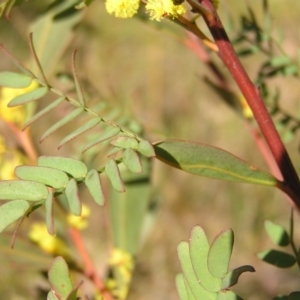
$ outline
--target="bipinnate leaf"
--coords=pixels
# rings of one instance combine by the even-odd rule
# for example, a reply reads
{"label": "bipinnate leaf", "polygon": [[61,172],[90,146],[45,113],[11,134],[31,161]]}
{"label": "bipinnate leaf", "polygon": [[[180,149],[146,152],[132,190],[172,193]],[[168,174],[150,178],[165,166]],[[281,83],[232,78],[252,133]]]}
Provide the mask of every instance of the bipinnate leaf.
{"label": "bipinnate leaf", "polygon": [[45,202],[46,223],[48,233],[51,235],[55,235],[54,219],[53,212],[53,191],[49,189],[49,193],[47,198]]}
{"label": "bipinnate leaf", "polygon": [[129,148],[125,150],[122,156],[122,160],[123,162],[130,171],[134,173],[141,173],[142,171],[142,166],[140,158],[136,151],[130,148]]}
{"label": "bipinnate leaf", "polygon": [[280,268],[288,268],[292,266],[296,263],[296,261],[295,257],[288,253],[281,251],[271,249],[269,250],[268,250],[258,253],[258,257],[265,262],[266,262]]}
{"label": "bipinnate leaf", "polygon": [[87,187],[91,195],[97,204],[102,205],[103,205],[105,201],[105,196],[102,187],[99,173],[94,169],[91,169],[87,174],[85,180],[85,184]]}
{"label": "bipinnate leaf", "polygon": [[20,166],[16,167],[15,171],[15,175],[20,179],[25,180],[29,180],[42,183],[48,186],[52,187],[56,189],[64,189],[66,186],[68,182],[68,176],[63,172],[57,169],[47,167],[35,166],[28,166],[22,165],[24,166]]}
{"label": "bipinnate leaf", "polygon": [[123,192],[125,191],[125,187],[122,179],[120,173],[118,166],[114,159],[109,159],[106,164],[105,167],[105,172],[109,179],[114,189],[119,192]]}
{"label": "bipinnate leaf", "polygon": [[153,157],[155,156],[155,152],[154,148],[151,144],[151,143],[145,140],[144,140],[140,142],[139,142],[137,150],[142,154],[147,157]]}
{"label": "bipinnate leaf", "polygon": [[204,289],[199,283],[194,271],[191,260],[190,256],[189,245],[187,242],[181,242],[178,246],[177,251],[178,249],[178,254],[181,265],[182,270],[185,278],[196,300],[204,300],[202,299],[211,300],[215,300],[218,294],[210,292]]}
{"label": "bipinnate leaf", "polygon": [[211,245],[208,255],[208,259],[207,263],[209,272],[214,276],[219,278],[223,278],[227,274],[230,260],[232,252],[234,240],[234,235],[232,229],[228,229],[221,232],[214,240]]}
{"label": "bipinnate leaf", "polygon": [[86,145],[82,151],[82,153],[86,152],[88,150],[98,144],[104,141],[108,140],[113,137],[117,135],[120,131],[120,128],[116,127],[114,127],[104,132],[96,139]]}
{"label": "bipinnate leaf", "polygon": [[51,287],[52,290],[57,297],[61,300],[66,300],[73,289],[73,286],[70,277],[68,267],[65,261],[62,257],[59,256],[54,259],[49,269],[48,273],[48,277]]}
{"label": "bipinnate leaf", "polygon": [[192,231],[190,241],[190,252],[191,260],[196,276],[202,287],[211,292],[217,292],[221,290],[222,280],[223,279],[212,276],[208,269],[207,263],[209,250],[209,244],[207,238],[203,229],[199,226],[195,226]]}
{"label": "bipinnate leaf", "polygon": [[239,278],[242,273],[247,272],[255,272],[255,270],[252,266],[248,265],[246,265],[237,268],[227,273],[223,279],[222,284],[222,290],[223,290],[227,289],[236,284],[237,284]]}
{"label": "bipinnate leaf", "polygon": [[9,72],[0,72],[0,86],[14,88],[25,88],[29,86],[31,83],[32,79],[33,78],[26,75],[17,73]]}
{"label": "bipinnate leaf", "polygon": [[217,297],[216,300],[244,300],[241,298],[232,291],[230,290],[223,290],[219,292]]}
{"label": "bipinnate leaf", "polygon": [[300,298],[300,292],[298,291],[294,292],[293,292],[288,296],[288,300],[299,300]]}
{"label": "bipinnate leaf", "polygon": [[82,208],[81,201],[79,195],[77,183],[75,179],[73,177],[68,183],[66,187],[65,192],[67,198],[71,213],[75,215],[76,216],[80,216],[81,214]]}
{"label": "bipinnate leaf", "polygon": [[40,87],[38,88],[33,90],[29,92],[18,96],[13,99],[8,103],[8,107],[12,107],[22,105],[39,99],[46,95],[48,91],[48,87]]}
{"label": "bipinnate leaf", "polygon": [[275,186],[277,185],[277,179],[270,174],[251,165],[231,154],[221,149],[199,143],[179,140],[167,140],[154,144],[156,158],[174,167],[193,174],[201,176],[224,180],[235,181],[247,183]]}
{"label": "bipinnate leaf", "polygon": [[130,137],[120,136],[115,140],[111,142],[111,144],[117,147],[125,149],[131,148],[133,149],[137,149],[138,145],[138,141],[135,139]]}
{"label": "bipinnate leaf", "polygon": [[289,245],[290,241],[289,236],[285,228],[272,222],[273,221],[266,220],[264,224],[267,232],[274,244],[281,246],[285,246]]}
{"label": "bipinnate leaf", "polygon": [[53,125],[44,133],[40,139],[40,143],[60,128],[62,127],[74,119],[84,111],[84,107],[80,107],[78,108],[77,108]]}
{"label": "bipinnate leaf", "polygon": [[28,202],[23,200],[14,200],[16,201],[11,201],[4,204],[0,206],[0,232],[1,232],[7,227],[24,215],[28,210],[30,206]]}
{"label": "bipinnate leaf", "polygon": [[48,195],[48,191],[47,187],[43,184],[36,182],[31,181],[15,180],[10,180],[6,181],[0,181],[0,200],[18,200],[37,201],[41,201],[46,199]]}
{"label": "bipinnate leaf", "polygon": [[86,165],[80,161],[75,159],[63,157],[49,156],[42,156],[38,158],[38,164],[39,166],[48,167],[60,170],[68,174],[74,178],[79,179],[85,178],[86,175],[88,170],[87,169]]}
{"label": "bipinnate leaf", "polygon": [[[186,289],[184,276],[182,274],[178,274],[176,277],[176,285],[177,289],[180,299],[181,300],[190,300],[187,289]],[[195,299],[194,296],[193,299]]]}
{"label": "bipinnate leaf", "polygon": [[59,143],[58,148],[59,149],[67,143],[76,138],[82,134],[96,126],[101,120],[100,116],[92,119],[68,135]]}
{"label": "bipinnate leaf", "polygon": [[50,104],[44,108],[36,114],[29,120],[26,123],[23,128],[23,130],[24,130],[33,123],[40,118],[49,112],[53,109],[58,106],[63,102],[65,101],[65,97],[63,96],[54,101]]}

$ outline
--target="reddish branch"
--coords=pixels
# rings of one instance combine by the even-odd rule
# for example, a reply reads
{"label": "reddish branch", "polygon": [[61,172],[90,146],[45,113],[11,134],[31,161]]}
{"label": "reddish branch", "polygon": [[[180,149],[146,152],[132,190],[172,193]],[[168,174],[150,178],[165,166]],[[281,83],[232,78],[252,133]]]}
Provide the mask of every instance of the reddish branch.
{"label": "reddish branch", "polygon": [[200,4],[206,8],[211,12],[203,13],[203,17],[212,35],[219,50],[218,55],[230,72],[240,89],[252,111],[255,118],[266,141],[277,164],[284,180],[284,182],[278,187],[290,196],[296,206],[300,209],[300,185],[298,176],[285,147],[278,133],[261,97],[259,89],[252,83],[241,63],[228,37],[215,9],[210,0],[198,0]]}

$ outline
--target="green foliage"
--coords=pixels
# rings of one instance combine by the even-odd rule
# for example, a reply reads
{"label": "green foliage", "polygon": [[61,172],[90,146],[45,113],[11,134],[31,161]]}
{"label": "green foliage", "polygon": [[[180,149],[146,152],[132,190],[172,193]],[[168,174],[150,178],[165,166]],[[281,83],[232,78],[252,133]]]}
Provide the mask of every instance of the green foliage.
{"label": "green foliage", "polygon": [[277,185],[277,179],[270,174],[255,167],[245,162],[225,151],[214,147],[193,142],[174,140],[165,140],[154,145],[156,153],[156,157],[160,160],[174,167],[193,174],[212,178],[226,180],[242,182],[246,183],[259,184],[273,186]]}
{"label": "green foliage", "polygon": [[206,235],[200,225],[193,228],[189,242],[181,242],[178,247],[178,253],[183,273],[177,276],[176,281],[177,287],[181,300],[188,299],[242,299],[229,289],[229,288],[237,283],[240,275],[245,272],[255,272],[253,266],[242,266],[229,272],[229,263],[233,246],[233,233],[231,229],[226,230],[220,233],[209,246]]}

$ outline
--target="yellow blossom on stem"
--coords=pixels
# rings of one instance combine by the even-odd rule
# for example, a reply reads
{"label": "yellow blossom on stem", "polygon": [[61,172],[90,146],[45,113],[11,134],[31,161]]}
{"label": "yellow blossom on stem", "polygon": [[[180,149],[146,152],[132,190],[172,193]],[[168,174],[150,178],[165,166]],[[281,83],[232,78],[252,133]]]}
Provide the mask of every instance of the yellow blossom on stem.
{"label": "yellow blossom on stem", "polygon": [[153,20],[160,21],[163,17],[167,16],[175,18],[180,15],[182,15],[185,13],[185,9],[183,5],[174,5],[173,1],[171,0],[148,0],[146,5],[146,9],[147,11],[150,15],[150,19]]}
{"label": "yellow blossom on stem", "polygon": [[82,211],[81,216],[76,216],[72,214],[69,214],[67,217],[67,221],[69,225],[79,230],[85,229],[88,225],[87,217],[90,215],[90,208],[83,204],[82,207]]}
{"label": "yellow blossom on stem", "polygon": [[123,18],[130,18],[135,14],[136,14],[139,7],[140,1],[141,0],[106,0],[106,4],[105,2],[107,12],[116,16],[116,17]]}

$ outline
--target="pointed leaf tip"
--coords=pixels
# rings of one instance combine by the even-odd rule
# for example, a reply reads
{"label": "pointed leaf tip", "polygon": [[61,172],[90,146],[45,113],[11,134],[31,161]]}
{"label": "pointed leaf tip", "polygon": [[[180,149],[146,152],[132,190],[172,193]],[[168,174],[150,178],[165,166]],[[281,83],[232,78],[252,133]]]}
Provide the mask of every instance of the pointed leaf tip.
{"label": "pointed leaf tip", "polygon": [[155,144],[154,145],[155,152],[158,159],[169,165],[192,174],[217,179],[233,181],[271,186],[276,186],[278,182],[277,179],[270,174],[251,165],[224,150],[214,147],[194,142],[175,140],[166,140]]}
{"label": "pointed leaf tip", "polygon": [[283,227],[272,222],[273,221],[266,220],[264,225],[267,232],[274,244],[281,246],[285,246],[289,245],[290,241],[289,235],[288,234],[284,227]]}

